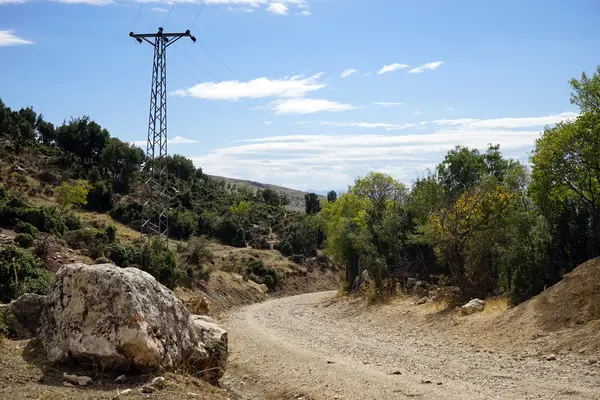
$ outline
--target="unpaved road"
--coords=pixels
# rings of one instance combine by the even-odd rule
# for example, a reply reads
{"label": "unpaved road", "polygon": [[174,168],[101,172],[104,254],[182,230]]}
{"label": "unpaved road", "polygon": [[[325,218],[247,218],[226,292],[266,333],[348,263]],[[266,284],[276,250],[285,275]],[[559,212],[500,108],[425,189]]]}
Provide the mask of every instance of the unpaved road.
{"label": "unpaved road", "polygon": [[325,301],[333,295],[332,291],[278,299],[246,307],[233,314],[226,323],[230,333],[230,370],[224,379],[224,385],[234,392],[243,392],[248,399],[433,399],[600,399],[600,366],[575,355],[560,355],[557,360],[549,361],[539,356],[526,357],[478,348],[446,340],[443,335],[397,335],[371,324],[359,324],[332,311]]}

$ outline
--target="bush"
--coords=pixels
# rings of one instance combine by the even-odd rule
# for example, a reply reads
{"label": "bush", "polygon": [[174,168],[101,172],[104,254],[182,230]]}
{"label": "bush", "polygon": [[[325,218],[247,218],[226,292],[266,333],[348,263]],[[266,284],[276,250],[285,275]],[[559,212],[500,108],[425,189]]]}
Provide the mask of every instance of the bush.
{"label": "bush", "polygon": [[318,228],[316,220],[312,217],[305,217],[301,220],[291,224],[286,228],[277,248],[283,255],[289,256],[299,254],[309,257],[313,257],[317,255],[317,248],[321,240],[322,240],[320,231]]}
{"label": "bush", "polygon": [[246,247],[243,229],[230,219],[223,217],[220,221],[218,225],[216,236],[223,244],[229,245],[235,247]]}
{"label": "bush", "polygon": [[23,221],[19,221],[15,227],[15,232],[19,233],[28,234],[35,238],[38,235],[39,231],[38,229],[29,223]]}
{"label": "bush", "polygon": [[9,245],[0,248],[0,301],[7,302],[17,298],[25,293],[47,294],[51,285],[51,274],[42,267],[37,259],[27,250],[15,246]]}
{"label": "bush", "polygon": [[162,242],[158,240],[154,240],[145,244],[141,251],[140,258],[139,268],[151,274],[160,282],[171,289],[181,282],[185,274],[178,264],[175,256],[171,250]]}
{"label": "bush", "polygon": [[171,237],[180,240],[187,240],[190,236],[194,234],[198,224],[198,218],[195,214],[190,211],[182,210],[177,210],[177,211],[169,213],[169,237]]}
{"label": "bush", "polygon": [[105,229],[105,233],[109,243],[114,243],[116,240],[117,229],[116,228],[114,225],[110,225]]}
{"label": "bush", "polygon": [[208,247],[209,243],[205,237],[192,237],[188,242],[187,246],[185,250],[184,257],[185,261],[189,264],[198,265],[202,265],[208,263],[212,264],[214,261],[214,257],[212,253]]}
{"label": "bush", "polygon": [[269,290],[274,290],[279,282],[279,277],[276,270],[270,267],[266,267],[262,261],[253,259],[248,263],[246,272],[249,279],[257,283],[261,284],[265,284]]}
{"label": "bush", "polygon": [[92,228],[84,228],[78,230],[67,232],[64,237],[65,240],[69,247],[76,249],[96,249],[100,247],[103,247],[109,242],[105,231]]}
{"label": "bush", "polygon": [[25,233],[20,233],[15,236],[14,240],[19,246],[23,248],[28,248],[34,245],[34,239],[32,235]]}
{"label": "bush", "polygon": [[88,210],[95,211],[103,213],[108,211],[113,208],[113,193],[111,189],[103,182],[96,182],[92,188],[87,195],[87,203],[84,207]]}
{"label": "bush", "polygon": [[138,252],[134,247],[127,245],[116,243],[112,243],[107,246],[104,250],[104,255],[111,261],[118,266],[125,268],[133,266],[139,262],[139,256]]}

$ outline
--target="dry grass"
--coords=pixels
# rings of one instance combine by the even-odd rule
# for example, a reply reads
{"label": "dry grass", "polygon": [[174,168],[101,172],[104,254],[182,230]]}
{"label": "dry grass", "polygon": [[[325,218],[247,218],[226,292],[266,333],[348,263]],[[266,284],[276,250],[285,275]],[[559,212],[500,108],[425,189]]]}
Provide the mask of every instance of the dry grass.
{"label": "dry grass", "polygon": [[505,296],[495,297],[489,298],[485,300],[485,304],[484,313],[502,313],[506,311],[510,308],[510,300]]}

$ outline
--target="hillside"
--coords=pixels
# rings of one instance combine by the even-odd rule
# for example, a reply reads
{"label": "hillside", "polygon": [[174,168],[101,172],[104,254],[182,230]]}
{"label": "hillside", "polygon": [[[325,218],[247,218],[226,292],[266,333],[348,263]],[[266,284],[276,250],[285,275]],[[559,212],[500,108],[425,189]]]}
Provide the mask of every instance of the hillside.
{"label": "hillside", "polygon": [[[283,187],[275,185],[256,182],[254,181],[237,179],[218,176],[211,176],[211,177],[239,186],[249,187],[253,189],[258,189],[262,190],[267,189],[272,189],[281,195],[285,195],[290,200],[290,204],[286,208],[292,211],[303,212],[305,211],[305,196],[308,192]],[[326,196],[319,195],[319,199],[321,203],[327,200]]]}

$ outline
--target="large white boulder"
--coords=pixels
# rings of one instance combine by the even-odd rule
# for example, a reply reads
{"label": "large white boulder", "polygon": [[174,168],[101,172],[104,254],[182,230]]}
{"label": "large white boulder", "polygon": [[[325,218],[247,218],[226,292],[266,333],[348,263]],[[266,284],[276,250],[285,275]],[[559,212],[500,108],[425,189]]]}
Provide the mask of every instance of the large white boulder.
{"label": "large white boulder", "polygon": [[120,268],[111,264],[88,265],[80,264],[70,264],[62,267],[56,275],[52,290],[46,300],[46,306],[42,312],[38,337],[50,363],[57,363],[69,361],[89,362],[104,368],[117,369],[149,369],[160,368],[172,370],[184,365],[193,372],[206,370],[212,363],[212,356],[188,311],[182,302],[168,289],[155,280],[150,274],[135,268]]}

